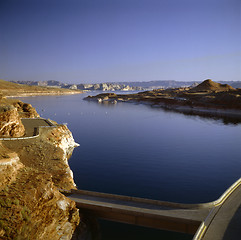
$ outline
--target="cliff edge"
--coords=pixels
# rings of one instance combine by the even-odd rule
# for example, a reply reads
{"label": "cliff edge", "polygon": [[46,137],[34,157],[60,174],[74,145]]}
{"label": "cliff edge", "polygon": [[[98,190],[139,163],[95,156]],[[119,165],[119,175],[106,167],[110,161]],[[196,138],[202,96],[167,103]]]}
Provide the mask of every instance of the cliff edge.
{"label": "cliff edge", "polygon": [[77,145],[74,140],[72,134],[65,125],[55,125],[48,127],[39,127],[39,135],[33,138],[29,138],[10,140],[6,137],[13,137],[24,136],[25,128],[21,121],[21,117],[37,117],[38,115],[33,107],[20,101],[16,100],[1,99],[0,105],[3,110],[0,113],[0,123],[2,127],[0,145],[0,239],[4,240],[17,239],[49,239],[53,240],[62,239],[71,239],[74,232],[80,221],[79,213],[75,203],[60,193],[60,189],[68,190],[75,187],[73,176],[68,164],[68,159],[71,155],[73,150]]}

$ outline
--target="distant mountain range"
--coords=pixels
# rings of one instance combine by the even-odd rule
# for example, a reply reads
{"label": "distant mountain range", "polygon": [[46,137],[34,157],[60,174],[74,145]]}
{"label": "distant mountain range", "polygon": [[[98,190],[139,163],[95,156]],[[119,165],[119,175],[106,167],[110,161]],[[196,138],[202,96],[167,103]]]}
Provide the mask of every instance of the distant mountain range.
{"label": "distant mountain range", "polygon": [[139,81],[135,82],[117,82],[120,84],[128,84],[129,86],[136,87],[141,87],[147,89],[154,89],[165,88],[163,89],[170,88],[187,87],[191,86],[191,85],[200,83],[201,82],[189,81],[184,81],[166,80],[157,80],[153,81],[149,81],[143,82]]}
{"label": "distant mountain range", "polygon": [[48,80],[50,81],[12,81],[10,82],[21,84],[33,85],[38,86],[43,86],[61,88],[74,89],[83,90],[87,90],[94,91],[92,90],[109,91],[139,91],[144,89],[142,87],[134,86],[130,86],[126,84],[112,83],[104,83],[84,84],[71,84],[63,83],[58,81],[52,80]]}
{"label": "distant mountain range", "polygon": [[[34,85],[39,86],[44,86],[62,88],[76,89],[85,90],[90,90],[113,91],[134,91],[149,90],[163,88],[163,89],[172,88],[186,87],[195,86],[202,82],[200,81],[186,81],[164,80],[160,80],[141,82],[142,81],[130,82],[110,82],[104,83],[82,84],[69,84],[54,80],[50,80],[46,81],[10,81],[12,82],[20,84]],[[241,88],[241,81],[220,81],[218,82],[224,84],[228,84],[231,86],[235,88]]]}

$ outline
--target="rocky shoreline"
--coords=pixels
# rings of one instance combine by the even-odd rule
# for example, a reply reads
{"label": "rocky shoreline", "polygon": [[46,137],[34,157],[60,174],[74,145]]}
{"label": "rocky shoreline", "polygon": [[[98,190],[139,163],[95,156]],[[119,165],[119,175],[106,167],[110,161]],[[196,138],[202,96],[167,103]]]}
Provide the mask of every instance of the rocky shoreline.
{"label": "rocky shoreline", "polygon": [[82,92],[73,91],[67,92],[69,91],[64,92],[60,92],[56,91],[54,92],[48,92],[50,93],[46,92],[32,93],[19,93],[15,95],[16,94],[12,94],[10,95],[6,94],[5,96],[9,98],[27,97],[42,96],[46,96],[63,95],[70,95],[81,94]]}
{"label": "rocky shoreline", "polygon": [[[54,126],[41,128],[39,130],[39,136],[33,139],[29,139],[9,141],[0,141],[0,203],[0,239],[6,240],[15,239],[71,239],[76,229],[81,233],[85,226],[80,215],[75,203],[62,194],[60,190],[68,190],[76,188],[73,177],[73,174],[68,164],[68,160],[77,144],[74,140],[72,134],[65,125],[54,124]],[[30,104],[22,103],[21,101],[12,99],[1,99],[0,104],[0,115],[2,118],[0,121],[3,125],[0,131],[1,136],[16,137],[24,134],[24,127],[21,121],[21,117],[35,118],[39,116],[35,110]]]}
{"label": "rocky shoreline", "polygon": [[150,91],[141,92],[133,94],[125,94],[105,93],[99,94],[95,96],[89,96],[84,99],[90,101],[95,101],[101,104],[115,104],[119,102],[139,103],[142,104],[149,105],[152,107],[161,108],[178,112],[183,113],[187,113],[195,115],[199,115],[208,114],[216,116],[227,116],[241,118],[241,89],[235,89],[230,86],[226,84],[222,84],[216,83],[210,80],[206,80],[195,87],[184,88],[166,89],[157,89]]}

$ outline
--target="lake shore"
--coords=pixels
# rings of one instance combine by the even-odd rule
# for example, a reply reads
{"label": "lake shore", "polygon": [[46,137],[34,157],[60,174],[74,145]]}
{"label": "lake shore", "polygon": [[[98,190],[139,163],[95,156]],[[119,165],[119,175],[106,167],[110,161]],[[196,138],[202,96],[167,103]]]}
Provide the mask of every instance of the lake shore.
{"label": "lake shore", "polygon": [[10,98],[21,97],[27,97],[42,96],[46,96],[63,95],[68,95],[81,94],[84,92],[80,91],[70,91],[60,92],[57,91],[53,92],[39,92],[35,93],[37,92],[31,93],[33,92],[27,93],[21,93],[5,95],[5,96]]}
{"label": "lake shore", "polygon": [[51,95],[64,95],[75,94],[79,94],[83,93],[83,91],[75,89],[57,88],[53,87],[35,86],[36,85],[31,86],[22,84],[18,84],[6,81],[0,79],[0,97],[27,97],[32,96]]}
{"label": "lake shore", "polygon": [[215,83],[210,80],[207,80],[193,88],[162,89],[157,89],[150,91],[141,92],[133,94],[126,94],[104,93],[94,96],[89,96],[84,100],[92,100],[96,101],[100,103],[106,103],[115,104],[119,102],[126,102],[139,103],[152,106],[158,108],[158,107],[183,113],[194,114],[209,114],[217,116],[241,117],[241,89],[235,89],[227,85],[223,84]]}

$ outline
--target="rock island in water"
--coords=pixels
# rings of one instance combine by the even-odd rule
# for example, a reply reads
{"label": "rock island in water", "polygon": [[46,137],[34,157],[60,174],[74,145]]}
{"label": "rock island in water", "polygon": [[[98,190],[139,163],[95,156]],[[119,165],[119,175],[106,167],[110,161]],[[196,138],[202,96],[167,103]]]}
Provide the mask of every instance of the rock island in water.
{"label": "rock island in water", "polygon": [[154,107],[160,107],[181,112],[196,114],[208,113],[210,114],[224,116],[232,116],[236,117],[241,118],[241,89],[239,88],[235,89],[227,84],[222,84],[214,82],[208,78],[200,84],[194,87],[177,88],[167,89],[155,89],[150,91],[146,91],[133,94],[125,94],[105,93],[99,94],[95,96],[89,96],[84,99],[97,101],[100,103],[109,103],[114,104],[120,102],[129,102],[142,103],[150,105]]}

